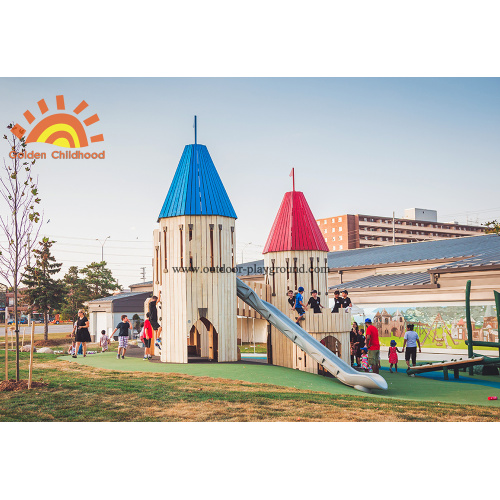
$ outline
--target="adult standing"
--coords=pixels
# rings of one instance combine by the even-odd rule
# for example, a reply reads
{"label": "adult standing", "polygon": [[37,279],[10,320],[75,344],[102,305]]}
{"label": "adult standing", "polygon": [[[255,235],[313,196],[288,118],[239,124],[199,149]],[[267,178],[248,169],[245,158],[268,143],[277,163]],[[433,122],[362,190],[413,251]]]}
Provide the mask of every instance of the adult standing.
{"label": "adult standing", "polygon": [[[403,351],[405,351],[405,360],[408,368],[410,368],[410,357],[413,366],[416,366],[417,344],[418,344],[419,351],[421,354],[421,348],[419,338],[417,332],[414,331],[414,324],[407,324],[407,330],[404,336]],[[406,346],[406,351],[404,350]]]}
{"label": "adult standing", "polygon": [[377,328],[373,326],[370,318],[365,318],[366,332],[366,345],[368,353],[368,362],[372,369],[374,373],[379,373],[380,365],[380,351],[379,334]]}
{"label": "adult standing", "polygon": [[359,331],[358,326],[359,325],[355,322],[354,321],[350,332],[350,342],[351,362],[351,366],[354,365],[354,358],[356,354],[357,350],[357,338]]}
{"label": "adult standing", "polygon": [[360,328],[357,337],[356,341],[357,345],[356,354],[356,362],[358,367],[360,366],[361,358],[362,354],[361,349],[365,347],[365,341],[366,341],[363,328]]}
{"label": "adult standing", "polygon": [[334,305],[331,312],[334,313],[338,313],[340,308],[342,308],[342,299],[340,298],[340,294],[339,290],[335,290],[334,293]]}
{"label": "adult standing", "polygon": [[[73,342],[76,342],[76,333],[78,329],[78,313],[77,315],[77,319],[74,323],[73,325],[72,336],[74,336]],[[77,352],[75,349],[75,353],[78,354],[82,354],[83,352],[83,346],[81,343]]]}
{"label": "adult standing", "polygon": [[78,312],[78,317],[76,331],[76,341],[75,352],[72,357],[77,359],[77,354],[79,350],[81,344],[83,348],[83,356],[86,357],[86,348],[87,342],[91,342],[90,334],[88,329],[89,327],[89,321],[85,315],[83,310],[81,308]]}

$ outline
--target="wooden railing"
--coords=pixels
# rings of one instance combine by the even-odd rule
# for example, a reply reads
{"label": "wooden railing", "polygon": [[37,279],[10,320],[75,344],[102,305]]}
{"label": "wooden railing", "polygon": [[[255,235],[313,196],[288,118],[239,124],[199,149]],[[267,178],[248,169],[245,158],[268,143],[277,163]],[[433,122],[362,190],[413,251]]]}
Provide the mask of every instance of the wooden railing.
{"label": "wooden railing", "polygon": [[[331,313],[330,309],[325,308],[322,313],[314,313],[312,309],[309,309],[305,314],[305,320],[300,322],[300,326],[308,332],[311,333],[330,333],[349,332],[351,328],[351,315],[349,311],[341,308],[338,313]],[[288,313],[289,317],[295,321],[297,315],[296,311],[289,311]]]}
{"label": "wooden railing", "polygon": [[[266,285],[265,283],[245,280],[245,284],[254,290],[259,297],[260,298],[268,302],[271,302],[271,289],[270,285]],[[239,298],[237,300],[237,315],[246,317],[251,318],[255,318],[260,319],[263,317],[247,304]]]}

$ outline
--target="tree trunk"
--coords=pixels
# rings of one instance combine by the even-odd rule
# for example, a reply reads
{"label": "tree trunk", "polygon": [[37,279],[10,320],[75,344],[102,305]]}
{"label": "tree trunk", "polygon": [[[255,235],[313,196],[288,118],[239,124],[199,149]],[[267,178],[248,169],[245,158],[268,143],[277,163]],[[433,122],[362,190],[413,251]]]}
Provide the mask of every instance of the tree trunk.
{"label": "tree trunk", "polygon": [[[18,307],[17,303],[18,299],[17,276],[17,274],[15,280],[16,284],[14,288],[14,316],[15,316],[14,320],[16,339],[16,382],[19,382],[20,377],[19,372],[19,328]],[[7,350],[7,345],[6,348]]]}
{"label": "tree trunk", "polygon": [[46,311],[44,311],[44,340],[48,340],[48,312]]}

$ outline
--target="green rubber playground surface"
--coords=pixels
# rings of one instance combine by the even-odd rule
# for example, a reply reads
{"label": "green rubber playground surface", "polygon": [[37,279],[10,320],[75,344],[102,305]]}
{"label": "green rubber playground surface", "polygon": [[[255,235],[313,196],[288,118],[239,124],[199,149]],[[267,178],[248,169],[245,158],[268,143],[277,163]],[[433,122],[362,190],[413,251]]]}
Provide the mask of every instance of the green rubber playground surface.
{"label": "green rubber playground surface", "polygon": [[[477,381],[500,382],[500,377],[472,377],[476,384],[452,381],[452,374],[449,381],[437,380],[421,376],[407,377],[405,370],[392,374],[385,370],[381,370],[381,375],[387,380],[389,387],[387,391],[375,391],[369,395],[344,385],[335,379],[307,373],[291,369],[263,364],[241,362],[235,363],[203,363],[181,364],[152,363],[133,357],[117,360],[115,352],[101,354],[89,355],[85,358],[80,356],[76,359],[66,355],[59,359],[101,369],[124,371],[186,374],[191,376],[219,378],[266,384],[327,393],[421,401],[500,407],[500,399],[496,401],[488,401],[488,396],[500,396],[500,388],[491,387],[477,384]],[[470,378],[460,372],[460,379],[465,380]]]}

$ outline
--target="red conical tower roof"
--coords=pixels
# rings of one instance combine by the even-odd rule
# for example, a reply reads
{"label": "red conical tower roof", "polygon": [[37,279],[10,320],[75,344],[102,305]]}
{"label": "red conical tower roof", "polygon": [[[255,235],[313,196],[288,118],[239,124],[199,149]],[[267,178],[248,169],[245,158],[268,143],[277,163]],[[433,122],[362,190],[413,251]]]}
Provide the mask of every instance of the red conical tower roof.
{"label": "red conical tower roof", "polygon": [[303,193],[296,191],[292,191],[285,194],[265,246],[263,253],[293,250],[315,250],[328,252],[328,247],[321,232]]}

